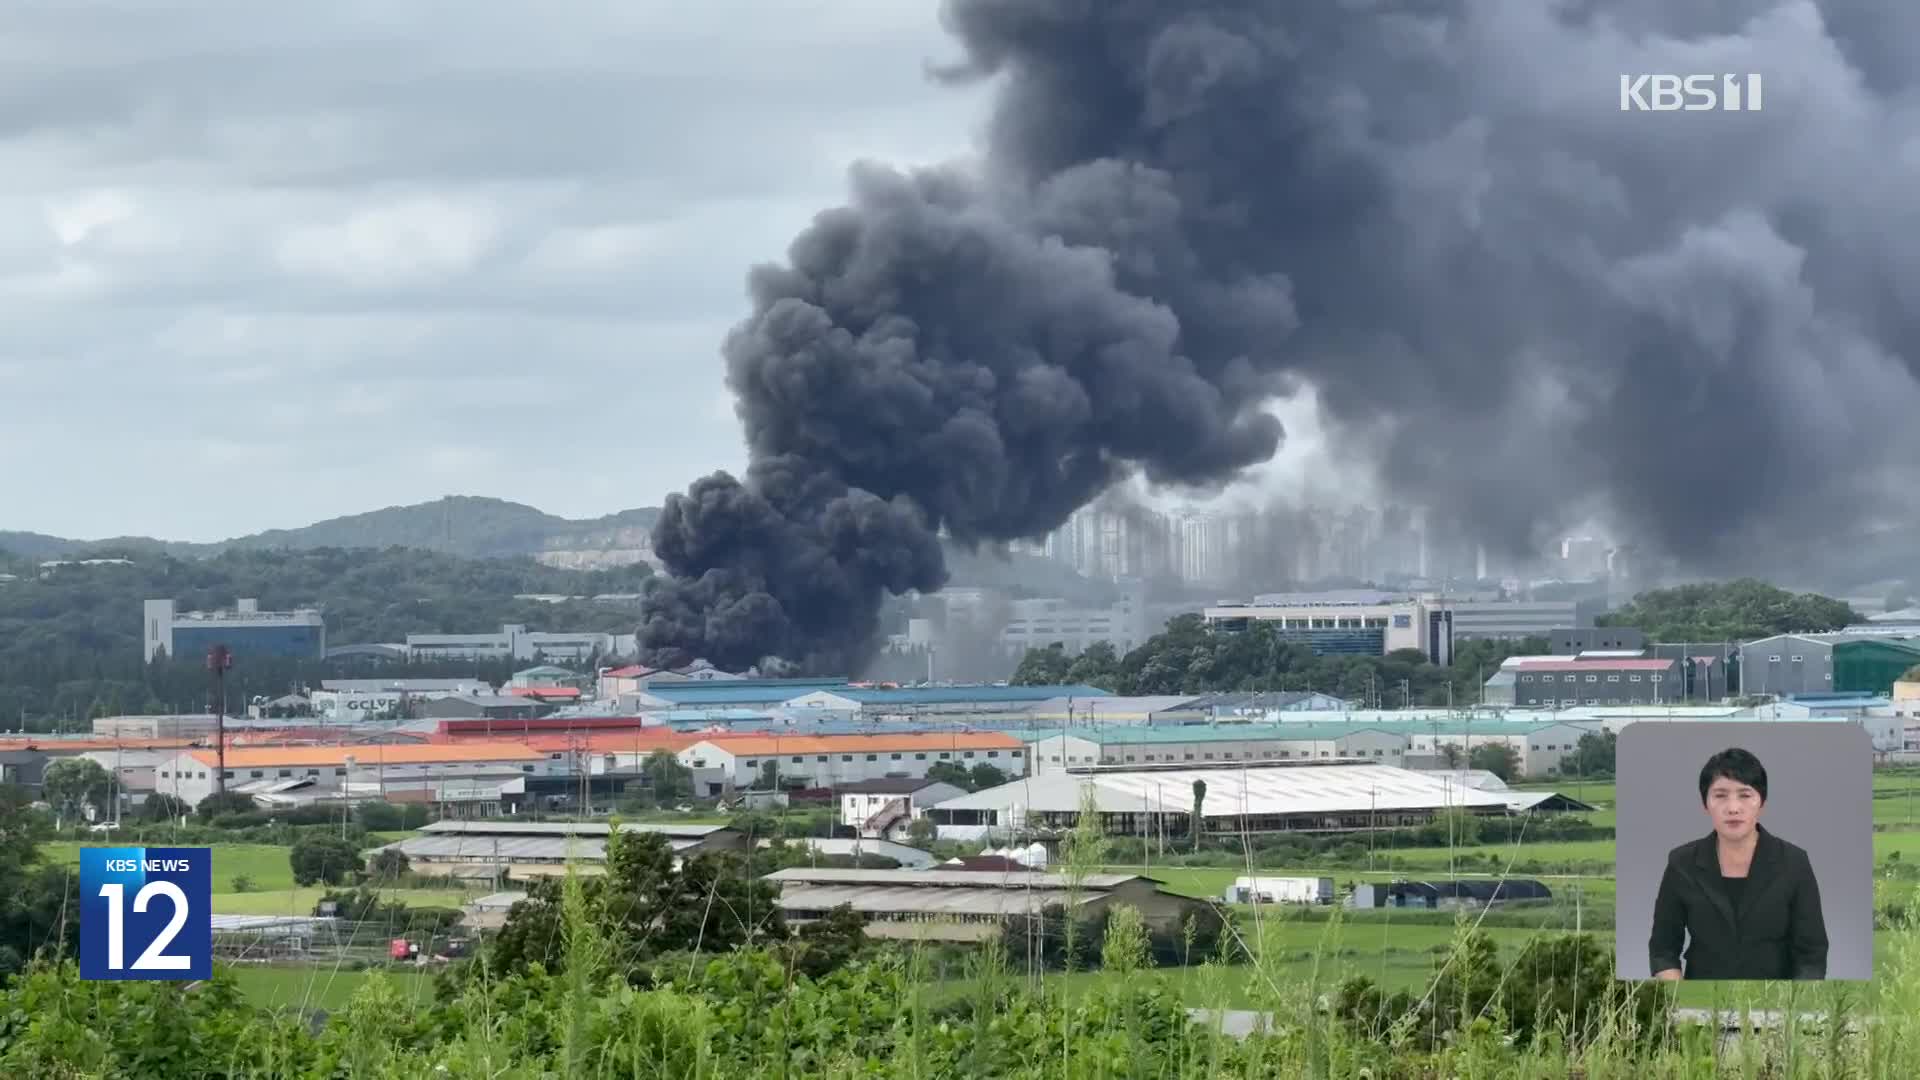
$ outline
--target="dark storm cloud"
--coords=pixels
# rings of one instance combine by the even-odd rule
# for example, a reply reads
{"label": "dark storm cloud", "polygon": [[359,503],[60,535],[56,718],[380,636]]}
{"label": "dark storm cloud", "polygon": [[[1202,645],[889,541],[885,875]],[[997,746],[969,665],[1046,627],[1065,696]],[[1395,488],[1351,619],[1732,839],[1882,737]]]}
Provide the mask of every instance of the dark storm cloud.
{"label": "dark storm cloud", "polygon": [[[1465,525],[1494,551],[1523,552],[1563,521],[1599,512],[1641,545],[1694,565],[1733,565],[1846,529],[1884,496],[1886,469],[1911,461],[1916,349],[1916,117],[1906,92],[1919,50],[1902,0],[1547,3],[1540,0],[1108,0],[950,0],[943,12],[963,54],[946,76],[996,85],[987,154],[972,172],[860,170],[849,206],[825,213],[793,246],[788,265],[754,272],[754,313],[728,343],[728,372],[755,459],[783,459],[785,472],[872,495],[961,541],[1034,536],[1133,471],[1159,483],[1214,486],[1274,453],[1281,434],[1259,407],[1296,379],[1315,387],[1334,452],[1371,459],[1387,492]],[[708,541],[667,562],[682,575],[754,566],[713,594],[755,596],[753,641],[727,659],[805,648],[848,656],[869,645],[876,551],[850,553],[849,590],[815,590],[812,601],[842,602],[843,623],[793,623],[801,581],[782,577],[765,556]],[[1618,110],[1620,73],[1763,72],[1767,111],[1651,114]],[[812,509],[756,536],[825,551]],[[700,529],[682,502],[670,504],[661,539]],[[763,497],[751,474],[738,498]],[[845,626],[824,644],[814,626]]]}

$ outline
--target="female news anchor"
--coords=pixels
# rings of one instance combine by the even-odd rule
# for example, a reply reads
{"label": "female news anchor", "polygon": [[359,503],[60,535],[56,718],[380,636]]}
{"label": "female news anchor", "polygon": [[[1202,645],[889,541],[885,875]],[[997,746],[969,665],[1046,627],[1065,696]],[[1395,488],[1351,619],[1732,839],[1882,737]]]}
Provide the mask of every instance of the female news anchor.
{"label": "female news anchor", "polygon": [[1714,828],[1711,834],[1672,849],[1658,890],[1649,945],[1650,968],[1655,978],[1668,980],[1825,979],[1829,945],[1818,887],[1807,852],[1760,827],[1767,796],[1767,773],[1759,760],[1745,749],[1731,748],[1711,757],[1698,775],[1702,805]]}

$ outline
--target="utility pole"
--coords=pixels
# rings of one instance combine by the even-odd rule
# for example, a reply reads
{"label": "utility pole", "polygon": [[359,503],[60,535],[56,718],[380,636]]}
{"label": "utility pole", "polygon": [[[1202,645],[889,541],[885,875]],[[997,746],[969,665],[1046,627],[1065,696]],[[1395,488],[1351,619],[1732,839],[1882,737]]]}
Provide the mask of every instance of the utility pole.
{"label": "utility pole", "polygon": [[233,657],[230,649],[225,645],[216,645],[208,650],[206,665],[211,674],[214,687],[214,709],[217,764],[214,793],[224,796],[226,789],[224,718],[226,672],[233,666]]}

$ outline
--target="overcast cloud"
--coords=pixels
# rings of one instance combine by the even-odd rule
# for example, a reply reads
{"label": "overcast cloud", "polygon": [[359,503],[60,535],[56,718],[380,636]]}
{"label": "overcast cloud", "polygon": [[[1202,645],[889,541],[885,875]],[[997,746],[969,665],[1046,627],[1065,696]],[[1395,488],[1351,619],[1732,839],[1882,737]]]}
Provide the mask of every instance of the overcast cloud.
{"label": "overcast cloud", "polygon": [[453,493],[497,495],[577,518],[653,503],[698,475],[746,460],[717,354],[726,331],[746,313],[745,270],[777,257],[817,211],[845,200],[847,167],[859,158],[926,163],[969,151],[980,95],[930,84],[926,65],[953,59],[933,5],[889,0],[484,3],[16,2],[9,3],[0,54],[0,399],[9,404],[0,432],[0,526],[88,537],[134,533],[203,541]]}

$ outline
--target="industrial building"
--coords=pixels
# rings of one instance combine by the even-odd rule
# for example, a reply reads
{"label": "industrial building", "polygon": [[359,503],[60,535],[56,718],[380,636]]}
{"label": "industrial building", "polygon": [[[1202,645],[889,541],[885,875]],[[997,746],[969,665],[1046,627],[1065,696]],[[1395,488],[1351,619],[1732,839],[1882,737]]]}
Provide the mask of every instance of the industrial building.
{"label": "industrial building", "polygon": [[1158,628],[1153,623],[1143,586],[1126,590],[1113,606],[1094,608],[1077,607],[1064,598],[1038,598],[1011,600],[1008,622],[1000,631],[1001,647],[1017,654],[1058,644],[1069,654],[1078,654],[1098,643],[1109,643],[1122,655],[1145,643]]}
{"label": "industrial building", "polygon": [[1278,904],[1282,903],[1329,904],[1334,900],[1335,884],[1332,877],[1277,877],[1243,876],[1238,878],[1224,891],[1223,901],[1227,903],[1248,904]]}
{"label": "industrial building", "polygon": [[1403,761],[1428,760],[1446,762],[1450,749],[1462,764],[1468,761],[1476,748],[1488,745],[1502,745],[1513,751],[1521,777],[1545,778],[1559,775],[1563,759],[1575,750],[1580,737],[1597,729],[1545,716],[1520,714],[1501,719],[1480,720],[1445,716],[1402,719],[1387,713],[1387,718],[1371,720],[1371,726],[1379,732],[1406,739]]}
{"label": "industrial building", "polygon": [[945,870],[872,870],[785,868],[762,879],[780,886],[780,907],[788,924],[801,924],[820,919],[844,905],[862,918],[869,937],[954,942],[976,942],[997,940],[1011,919],[1037,915],[1056,906],[1080,916],[1123,906],[1136,909],[1150,930],[1175,931],[1205,904],[1169,893],[1150,876],[1122,873],[1092,873],[1071,880],[1065,876],[1024,871],[1007,873]]}
{"label": "industrial building", "polygon": [[919,778],[898,777],[857,781],[836,786],[833,791],[840,801],[840,825],[855,830],[860,837],[885,838],[903,834],[911,821],[923,815],[929,807],[966,794],[966,790],[947,783]]}
{"label": "industrial building", "polygon": [[325,628],[321,613],[314,608],[285,611],[262,611],[254,598],[240,598],[232,610],[178,612],[174,599],[149,599],[144,603],[144,659],[150,663],[161,657],[185,659],[196,663],[214,646],[225,645],[238,657],[280,657],[318,660],[326,655]]}
{"label": "industrial building", "polygon": [[405,715],[411,707],[421,702],[463,695],[492,695],[494,687],[489,683],[478,679],[440,679],[408,678],[404,679],[356,679],[322,680],[320,689],[310,692],[309,697],[315,716],[328,723],[355,724],[386,715]]}
{"label": "industrial building", "polygon": [[52,759],[44,751],[25,749],[0,749],[0,783],[25,788],[37,798],[42,784],[45,768]]}
{"label": "industrial building", "polygon": [[1061,731],[1031,742],[1034,774],[1102,765],[1239,762],[1375,758],[1397,765],[1408,747],[1406,736],[1350,724],[1288,724],[1152,727],[1134,726],[1084,727]]}
{"label": "industrial building", "polygon": [[1515,668],[1514,704],[1521,707],[1542,708],[1612,705],[1638,705],[1687,700],[1681,660],[1634,657],[1630,658],[1554,659],[1524,659]]}
{"label": "industrial building", "polygon": [[[543,752],[519,743],[465,743],[432,745],[321,745],[227,749],[226,756],[226,790],[285,801],[309,801],[317,798],[452,802],[499,801],[512,780],[567,771],[562,752]],[[215,791],[218,755],[213,749],[182,749],[156,766],[155,789],[195,805]]]}
{"label": "industrial building", "polygon": [[1463,763],[1477,746],[1500,744],[1513,750],[1522,776],[1557,776],[1561,762],[1576,746],[1580,737],[1596,728],[1544,718],[1470,720],[1444,716],[1419,719],[1388,712],[1362,722],[1278,723],[1172,727],[1088,727],[1050,732],[1020,733],[1029,743],[1034,774],[1104,766],[1194,764],[1200,766],[1238,762],[1281,762],[1344,759],[1403,766],[1417,759],[1445,760],[1450,745]]}
{"label": "industrial building", "polygon": [[1548,639],[1557,629],[1582,627],[1592,622],[1594,605],[1570,600],[1559,601],[1450,599],[1427,597],[1429,603],[1437,603],[1451,613],[1453,638],[1457,641],[1477,639],[1512,640],[1531,638]]}
{"label": "industrial building", "polygon": [[968,841],[1065,832],[1077,823],[1085,799],[1092,799],[1108,835],[1178,838],[1189,834],[1196,781],[1206,784],[1201,814],[1205,834],[1235,836],[1246,833],[1354,831],[1423,825],[1448,809],[1495,816],[1514,809],[1508,794],[1459,787],[1444,780],[1402,768],[1334,759],[1327,762],[1272,763],[1214,768],[1149,767],[1075,773],[1049,772],[945,802],[927,811],[942,839]]}
{"label": "industrial building", "polygon": [[1198,722],[1215,723],[1240,721],[1259,722],[1276,718],[1271,714],[1319,711],[1340,711],[1352,708],[1355,702],[1319,691],[1266,691],[1262,692],[1236,692],[1208,694],[1188,701],[1178,708],[1155,714],[1153,722],[1172,722],[1175,717],[1183,717],[1191,713],[1199,717]]}
{"label": "industrial building", "polygon": [[912,732],[885,734],[815,735],[741,735],[704,739],[679,752],[677,758],[693,772],[697,791],[711,797],[757,786],[764,764],[773,762],[781,785],[834,788],[859,781],[894,777],[923,778],[932,766],[945,761],[968,769],[980,764],[991,764],[1009,776],[1023,775],[1028,767],[1025,743],[1004,733],[951,731],[934,733]]}
{"label": "industrial building", "polygon": [[1069,727],[1092,724],[1099,725],[1178,723],[1201,723],[1207,718],[1204,712],[1192,706],[1200,699],[1193,695],[1089,696],[1083,694],[1054,697],[1034,703],[1028,708],[1000,721],[1003,725]]}
{"label": "industrial building", "polygon": [[[423,873],[484,880],[515,880],[566,873],[569,862],[585,873],[604,869],[606,847],[613,827],[610,823],[494,821],[442,821],[427,824],[417,835],[369,851],[369,859],[386,850],[401,851],[416,870]],[[746,836],[734,829],[717,825],[647,824],[621,823],[621,835],[662,835],[677,858],[708,851],[745,850]]]}
{"label": "industrial building", "polygon": [[1890,694],[1893,685],[1905,671],[1920,663],[1920,641],[1889,637],[1841,634],[1777,635],[1740,646],[1740,685],[1742,694],[1782,696],[1835,693]]}
{"label": "industrial building", "polygon": [[507,624],[497,633],[469,634],[408,634],[406,641],[407,654],[415,661],[452,660],[504,660],[585,663],[599,659],[633,655],[638,649],[634,635],[529,631],[523,624]]}
{"label": "industrial building", "polygon": [[1626,627],[1577,626],[1569,625],[1555,629],[1548,634],[1549,650],[1553,654],[1571,656],[1586,652],[1605,651],[1641,653],[1647,648],[1646,634],[1636,628]]}
{"label": "industrial building", "polygon": [[1215,630],[1231,633],[1261,622],[1273,626],[1281,639],[1307,645],[1317,655],[1358,655],[1381,656],[1400,650],[1419,650],[1433,663],[1445,665],[1452,659],[1452,614],[1441,604],[1370,590],[1342,590],[1318,593],[1263,594],[1245,603],[1224,604],[1204,609],[1205,622]]}
{"label": "industrial building", "polygon": [[480,719],[496,721],[505,721],[537,718],[553,711],[553,706],[534,699],[513,695],[486,693],[446,695],[414,704],[410,710],[422,719]]}
{"label": "industrial building", "polygon": [[752,679],[696,680],[689,679],[663,683],[652,683],[631,694],[623,694],[619,700],[620,707],[644,711],[667,709],[715,709],[748,708],[765,709],[778,707],[811,691],[846,688],[851,685],[844,679]]}
{"label": "industrial building", "polygon": [[1499,879],[1469,879],[1434,881],[1399,881],[1388,883],[1360,883],[1347,898],[1346,907],[1363,909],[1386,907],[1442,910],[1463,908],[1476,909],[1501,904],[1524,902],[1546,902],[1552,899],[1551,890],[1542,882],[1530,879],[1503,878]]}
{"label": "industrial building", "polygon": [[1070,699],[1083,704],[1112,696],[1105,690],[1086,686],[987,685],[970,685],[887,688],[867,687],[821,688],[792,697],[780,703],[785,709],[798,713],[818,711],[878,719],[909,719],[942,715],[971,717],[995,714],[1017,714],[1045,702]]}

